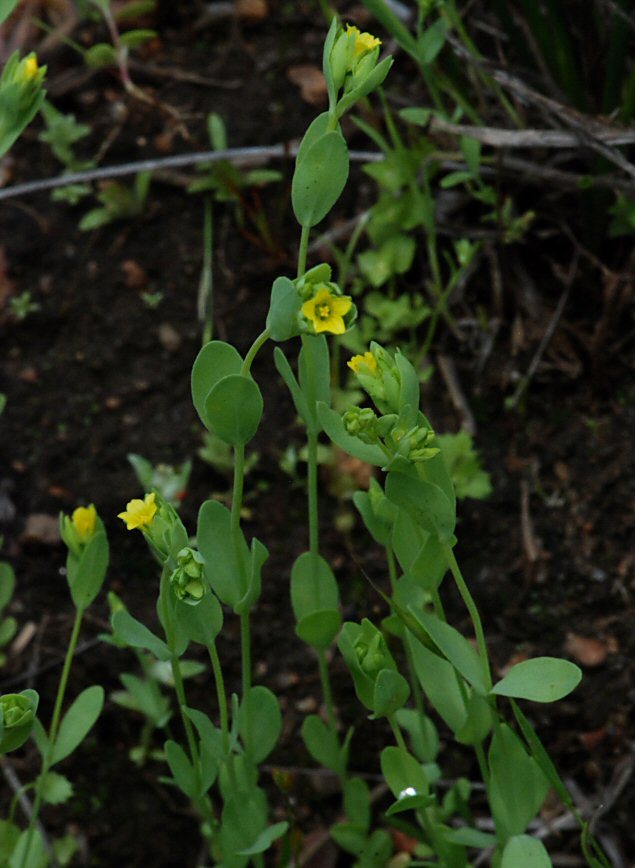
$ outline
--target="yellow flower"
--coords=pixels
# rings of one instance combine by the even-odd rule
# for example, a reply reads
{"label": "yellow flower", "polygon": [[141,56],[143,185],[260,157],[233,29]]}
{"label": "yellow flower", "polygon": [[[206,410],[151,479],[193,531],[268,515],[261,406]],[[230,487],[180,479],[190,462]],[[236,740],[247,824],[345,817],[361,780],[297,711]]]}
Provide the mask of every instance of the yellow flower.
{"label": "yellow flower", "polygon": [[355,56],[356,58],[363,53],[373,50],[377,46],[381,45],[381,41],[368,32],[362,32],[356,27],[351,25],[347,25],[346,35],[353,33],[355,36]]}
{"label": "yellow flower", "polygon": [[343,317],[351,310],[352,301],[349,297],[333,295],[326,286],[321,286],[314,297],[304,303],[301,308],[302,315],[312,323],[316,334],[327,332],[334,334],[343,334],[347,331]]}
{"label": "yellow flower", "polygon": [[23,69],[23,74],[25,79],[28,80],[33,79],[37,75],[39,67],[37,59],[35,55],[31,54],[25,59]]}
{"label": "yellow flower", "polygon": [[85,543],[92,538],[95,530],[96,514],[96,510],[93,504],[87,507],[77,507],[72,514],[72,523],[81,542]]}
{"label": "yellow flower", "polygon": [[363,373],[369,374],[372,376],[378,376],[378,368],[377,361],[372,353],[368,351],[362,355],[354,355],[347,363],[348,367],[352,369],[356,374]]}
{"label": "yellow flower", "polygon": [[128,530],[137,529],[143,529],[150,526],[157,511],[157,506],[154,501],[156,496],[153,491],[152,493],[146,494],[144,500],[138,499],[131,500],[127,504],[126,510],[118,515],[126,524]]}

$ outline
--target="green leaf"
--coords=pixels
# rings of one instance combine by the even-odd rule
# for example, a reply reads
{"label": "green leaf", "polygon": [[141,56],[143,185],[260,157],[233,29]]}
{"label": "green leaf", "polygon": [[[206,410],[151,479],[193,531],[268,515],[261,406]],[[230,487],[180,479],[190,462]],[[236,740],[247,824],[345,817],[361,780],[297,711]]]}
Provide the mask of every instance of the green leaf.
{"label": "green leaf", "polygon": [[42,797],[45,803],[56,805],[65,803],[73,795],[73,788],[69,780],[62,775],[55,772],[48,772],[41,785],[42,789]]}
{"label": "green leaf", "polygon": [[315,611],[300,619],[297,623],[295,630],[297,635],[303,642],[316,649],[325,649],[333,642],[341,626],[341,617],[339,611],[335,610]]}
{"label": "green leaf", "polygon": [[133,648],[145,648],[160,660],[170,660],[172,655],[166,643],[154,634],[143,624],[137,620],[125,610],[120,610],[113,615],[112,622],[113,629],[116,639]]}
{"label": "green leaf", "polygon": [[201,348],[193,365],[191,379],[192,399],[198,414],[205,427],[209,428],[205,407],[207,398],[212,389],[220,380],[229,375],[239,373],[243,362],[242,358],[236,349],[230,344],[220,341],[211,341]]}
{"label": "green leaf", "polygon": [[364,443],[359,439],[348,434],[345,428],[341,415],[323,403],[317,403],[317,414],[321,426],[333,443],[334,443],[350,455],[373,465],[383,467],[388,457],[379,446]]}
{"label": "green leaf", "polygon": [[74,701],[62,719],[54,746],[51,765],[56,764],[70,755],[81,743],[90,731],[101,713],[104,701],[104,691],[101,686],[95,685],[85,689]]}
{"label": "green leaf", "polygon": [[15,586],[15,575],[13,570],[9,563],[5,562],[0,562],[0,612],[3,610],[12,598]]}
{"label": "green leaf", "polygon": [[201,507],[198,518],[197,535],[198,547],[205,560],[205,573],[207,580],[220,601],[235,610],[249,589],[249,578],[251,570],[251,556],[242,532],[239,533],[238,560],[235,548],[231,543],[231,512],[216,500],[208,500]]}
{"label": "green leaf", "polygon": [[298,314],[302,303],[301,299],[292,281],[285,277],[278,277],[274,282],[272,288],[270,306],[266,321],[266,326],[270,333],[271,339],[278,342],[287,340],[299,334]]}
{"label": "green leaf", "polygon": [[296,157],[296,164],[303,162],[310,148],[326,133],[329,120],[329,112],[324,112],[316,117],[311,123],[305,132],[299,147]]}
{"label": "green leaf", "polygon": [[484,680],[483,667],[478,653],[469,641],[463,637],[461,633],[449,624],[432,615],[415,611],[412,607],[408,607],[409,611],[431,639],[433,643],[459,673],[483,696],[487,693]]}
{"label": "green leaf", "polygon": [[212,388],[205,401],[205,413],[212,430],[224,441],[234,446],[243,445],[253,438],[258,428],[262,415],[264,404],[259,387],[251,377],[238,374],[232,374],[223,378]]}
{"label": "green leaf", "polygon": [[373,699],[374,718],[391,715],[403,707],[407,701],[410,694],[410,688],[405,678],[399,673],[390,669],[382,669],[375,681]]}
{"label": "green leaf", "polygon": [[306,398],[301,389],[286,357],[282,350],[278,346],[274,350],[274,361],[276,368],[290,391],[294,405],[298,414],[307,426],[310,424],[311,418]]}
{"label": "green leaf", "polygon": [[406,510],[417,524],[436,535],[441,543],[448,543],[452,538],[456,522],[456,510],[439,486],[399,472],[390,471],[386,480],[386,496],[398,506]]}
{"label": "green leaf", "polygon": [[493,711],[487,699],[474,691],[470,691],[466,709],[466,723],[455,734],[456,739],[460,744],[473,745],[480,744],[487,736],[492,728],[493,720]]}
{"label": "green leaf", "polygon": [[[201,742],[219,764],[226,758],[223,746],[223,738],[221,730],[215,726],[207,715],[200,711],[192,708],[184,707],[184,712],[189,719],[193,722],[197,730]],[[232,749],[234,745],[235,741],[228,746]]]}
{"label": "green leaf", "polygon": [[[83,57],[85,64],[91,68],[100,68],[117,64],[117,55],[115,50],[111,44],[107,43],[97,43],[84,51]],[[80,225],[80,228],[95,228],[92,226],[88,226],[84,227]]]}
{"label": "green leaf", "polygon": [[542,842],[528,835],[517,835],[508,840],[503,851],[501,868],[548,868],[552,868],[552,862]]}
{"label": "green leaf", "polygon": [[338,773],[343,771],[342,767],[339,742],[337,734],[316,715],[309,715],[303,722],[301,732],[305,745],[310,755],[318,764]]}
{"label": "green leaf", "polygon": [[324,335],[306,335],[303,340],[298,362],[299,381],[301,389],[307,398],[307,404],[312,415],[315,413],[315,408],[308,403],[313,397],[314,401],[330,405],[330,387],[331,371],[328,344]]}
{"label": "green leaf", "polygon": [[76,608],[83,611],[91,604],[99,593],[104,581],[109,561],[109,547],[107,538],[102,526],[94,534],[84,549],[79,559],[70,551],[67,561],[67,576],[72,599]]}
{"label": "green leaf", "polygon": [[572,692],[580,682],[582,674],[578,666],[566,660],[549,657],[540,657],[521,662],[512,666],[504,678],[493,687],[491,692],[498,695],[546,703],[557,701]]}
{"label": "green leaf", "polygon": [[[470,827],[465,826],[457,829],[449,829],[443,831],[443,838],[448,842],[468,847],[482,849],[488,848],[496,846],[497,842],[496,836]],[[514,868],[520,868],[521,864],[525,868],[524,862],[519,862]]]}
{"label": "green leaf", "polygon": [[320,136],[307,150],[301,160],[297,161],[292,183],[292,203],[295,216],[302,227],[314,227],[328,214],[339,198],[345,186],[348,177],[349,167],[348,149],[345,140],[339,132],[333,131]]}
{"label": "green leaf", "polygon": [[12,12],[15,8],[17,4],[18,0],[0,0],[0,23],[7,19]]}
{"label": "green leaf", "polygon": [[239,715],[239,732],[246,751],[251,761],[257,764],[263,761],[272,751],[279,737],[282,727],[282,719],[278,700],[272,692],[263,686],[253,686],[244,698],[240,706]]}
{"label": "green leaf", "polygon": [[44,760],[48,755],[50,744],[48,736],[40,720],[36,717],[33,724],[32,735],[39,753]]}
{"label": "green leaf", "polygon": [[367,832],[370,826],[371,818],[370,792],[368,786],[364,780],[360,778],[351,778],[346,781],[344,785],[344,811],[350,823]]}
{"label": "green leaf", "polygon": [[119,8],[114,12],[114,19],[118,22],[141,17],[151,13],[156,7],[156,0],[133,0],[124,6]]}
{"label": "green leaf", "polygon": [[135,48],[150,40],[155,38],[158,35],[156,31],[149,29],[134,29],[126,32],[120,35],[120,40],[121,44],[129,48]]}
{"label": "green leaf", "polygon": [[410,648],[416,675],[423,690],[432,705],[451,730],[456,734],[462,729],[466,721],[466,710],[456,671],[448,661],[429,650],[413,635],[408,633],[406,639]]}
{"label": "green leaf", "polygon": [[446,34],[448,30],[448,24],[444,18],[440,18],[424,32],[418,41],[417,48],[417,55],[420,63],[425,66],[431,64],[437,57],[444,45]]}
{"label": "green leaf", "polygon": [[346,93],[338,102],[336,111],[338,119],[353,105],[361,99],[369,94],[383,83],[393,63],[393,56],[388,56],[382,60],[364,80],[356,87]]}
{"label": "green leaf", "polygon": [[238,861],[235,855],[254,846],[260,835],[266,828],[268,810],[266,796],[262,789],[255,786],[247,790],[237,792],[224,797],[219,838],[223,854],[228,854],[228,868],[241,868],[247,864],[249,857],[239,857]]}
{"label": "green leaf", "polygon": [[[20,834],[15,847],[7,863],[10,868],[23,868],[28,865],[28,868],[45,868],[50,863],[45,849],[43,837],[37,828],[31,837],[27,828]],[[27,843],[30,842],[27,850]]]}
{"label": "green leaf", "polygon": [[143,680],[129,673],[121,673],[120,679],[126,691],[116,691],[110,694],[111,700],[123,707],[144,715],[155,726],[161,728],[166,724],[171,715],[170,704],[167,698],[162,695],[158,686],[154,680]]}
{"label": "green leaf", "polygon": [[337,609],[339,605],[339,591],[336,579],[329,565],[323,557],[306,552],[298,557],[293,565],[291,573],[291,601],[295,618],[299,621],[303,618],[316,612],[332,609]]}
{"label": "green leaf", "polygon": [[429,788],[428,781],[421,765],[411,754],[399,747],[391,746],[384,749],[381,754],[381,765],[382,773],[394,797],[398,800],[408,797],[419,795],[427,796]]}
{"label": "green leaf", "polygon": [[191,799],[196,799],[198,795],[198,791],[195,771],[183,748],[177,743],[171,740],[165,741],[164,750],[166,759],[172,775],[177,785],[186,796]]}
{"label": "green leaf", "polygon": [[269,849],[272,843],[280,837],[287,831],[289,824],[284,820],[269,827],[262,832],[251,846],[242,850],[237,851],[239,855],[253,855],[262,853]]}
{"label": "green leaf", "polygon": [[538,812],[544,801],[549,785],[547,780],[534,759],[528,755],[521,741],[507,724],[499,724],[492,739],[488,756],[490,771],[489,801],[496,821],[497,831],[505,838],[522,834]]}
{"label": "green leaf", "polygon": [[212,643],[222,629],[223,623],[223,615],[221,606],[215,595],[207,592],[196,605],[190,605],[179,600],[175,604],[175,612],[177,621],[189,640],[204,645]]}

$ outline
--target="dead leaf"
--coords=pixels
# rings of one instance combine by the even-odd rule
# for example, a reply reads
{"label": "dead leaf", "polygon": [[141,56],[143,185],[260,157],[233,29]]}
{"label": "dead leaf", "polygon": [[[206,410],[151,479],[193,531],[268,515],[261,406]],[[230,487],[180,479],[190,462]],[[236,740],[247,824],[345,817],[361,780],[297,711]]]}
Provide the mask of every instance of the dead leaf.
{"label": "dead leaf", "polygon": [[124,277],[124,283],[127,288],[140,290],[147,288],[149,281],[148,275],[142,267],[135,261],[131,259],[127,259],[121,263],[121,267]]}
{"label": "dead leaf", "polygon": [[567,635],[564,647],[565,653],[570,656],[577,662],[585,666],[591,667],[601,665],[605,660],[608,653],[608,649],[605,643],[593,638],[584,637],[570,632]]}
{"label": "dead leaf", "polygon": [[589,751],[593,750],[606,738],[606,730],[603,726],[598,729],[578,734],[579,739],[583,746]]}
{"label": "dead leaf", "polygon": [[327,94],[326,82],[322,72],[316,65],[304,64],[290,67],[287,73],[289,80],[294,84],[300,88],[301,98],[306,102],[312,105],[321,105],[326,102]]}
{"label": "dead leaf", "polygon": [[234,9],[235,15],[239,18],[246,19],[253,22],[265,19],[268,15],[269,10],[266,0],[235,0]]}
{"label": "dead leaf", "polygon": [[28,516],[22,536],[22,541],[26,543],[36,543],[47,546],[55,546],[60,542],[59,525],[58,517],[45,514],[36,513]]}

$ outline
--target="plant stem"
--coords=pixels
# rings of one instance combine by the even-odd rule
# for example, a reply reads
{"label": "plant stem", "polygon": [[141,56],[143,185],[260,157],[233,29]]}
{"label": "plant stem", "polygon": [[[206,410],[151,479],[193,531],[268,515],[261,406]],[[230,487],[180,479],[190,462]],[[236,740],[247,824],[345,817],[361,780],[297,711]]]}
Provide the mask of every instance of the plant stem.
{"label": "plant stem", "polygon": [[452,574],[460,594],[470,615],[475,632],[478,647],[482,665],[485,684],[486,689],[489,691],[492,686],[492,680],[485,637],[481,619],[475,602],[464,579],[451,547],[447,545],[444,546]]}
{"label": "plant stem", "polygon": [[298,257],[297,278],[302,277],[306,270],[308,245],[310,233],[310,226],[302,226],[299,250],[298,253]]}
{"label": "plant stem", "polygon": [[393,714],[387,716],[390,725],[397,744],[400,749],[408,753],[408,751],[402,732],[395,715]]}
{"label": "plant stem", "polygon": [[246,355],[241,368],[241,374],[244,376],[250,374],[251,366],[256,356],[259,351],[269,338],[270,334],[269,330],[266,327],[255,340]]}
{"label": "plant stem", "polygon": [[35,798],[32,812],[29,822],[26,841],[20,868],[28,866],[28,857],[36,825],[43,799],[43,785],[51,765],[61,717],[61,713],[71,667],[79,636],[84,610],[80,608],[76,609],[74,622],[57,691],[51,724],[48,736],[49,742],[47,754],[43,757],[42,768],[35,785]]}
{"label": "plant stem", "polygon": [[220,660],[214,640],[207,645],[210,659],[212,666],[216,689],[217,698],[219,710],[220,722],[223,744],[223,750],[227,756],[229,753],[229,735],[228,712],[227,700],[222,669]]}

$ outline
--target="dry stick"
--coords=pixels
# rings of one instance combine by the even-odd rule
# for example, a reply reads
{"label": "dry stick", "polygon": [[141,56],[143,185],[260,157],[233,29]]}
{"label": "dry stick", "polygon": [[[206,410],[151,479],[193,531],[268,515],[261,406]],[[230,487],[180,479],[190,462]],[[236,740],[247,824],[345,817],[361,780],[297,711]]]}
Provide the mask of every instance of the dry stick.
{"label": "dry stick", "polygon": [[611,147],[601,139],[606,130],[606,125],[592,118],[588,117],[553,99],[547,97],[534,90],[518,78],[503,70],[495,68],[492,64],[473,57],[455,37],[448,35],[447,39],[455,54],[463,60],[485,70],[502,86],[506,88],[521,100],[542,108],[548,115],[571,129],[577,136],[579,141],[614,164],[631,177],[635,179],[635,166],[626,159],[622,154]]}
{"label": "dry stick", "polygon": [[[53,178],[43,179],[10,186],[0,190],[0,201],[5,199],[76,184],[109,179],[131,175],[140,172],[224,161],[229,161],[236,164],[266,161],[270,159],[290,159],[298,154],[298,145],[279,144],[270,146],[257,146],[209,151],[136,161],[120,165],[67,174]],[[350,159],[357,162],[377,162],[384,158],[380,152],[352,151],[349,154]]]}
{"label": "dry stick", "polygon": [[[574,149],[580,146],[579,136],[574,133],[560,130],[549,130],[535,129],[513,130],[508,129],[455,124],[433,116],[428,123],[427,130],[432,133],[445,133],[459,137],[466,136],[496,148],[529,148]],[[606,145],[615,146],[635,143],[635,130],[623,129],[603,126],[595,132],[595,138]]]}

